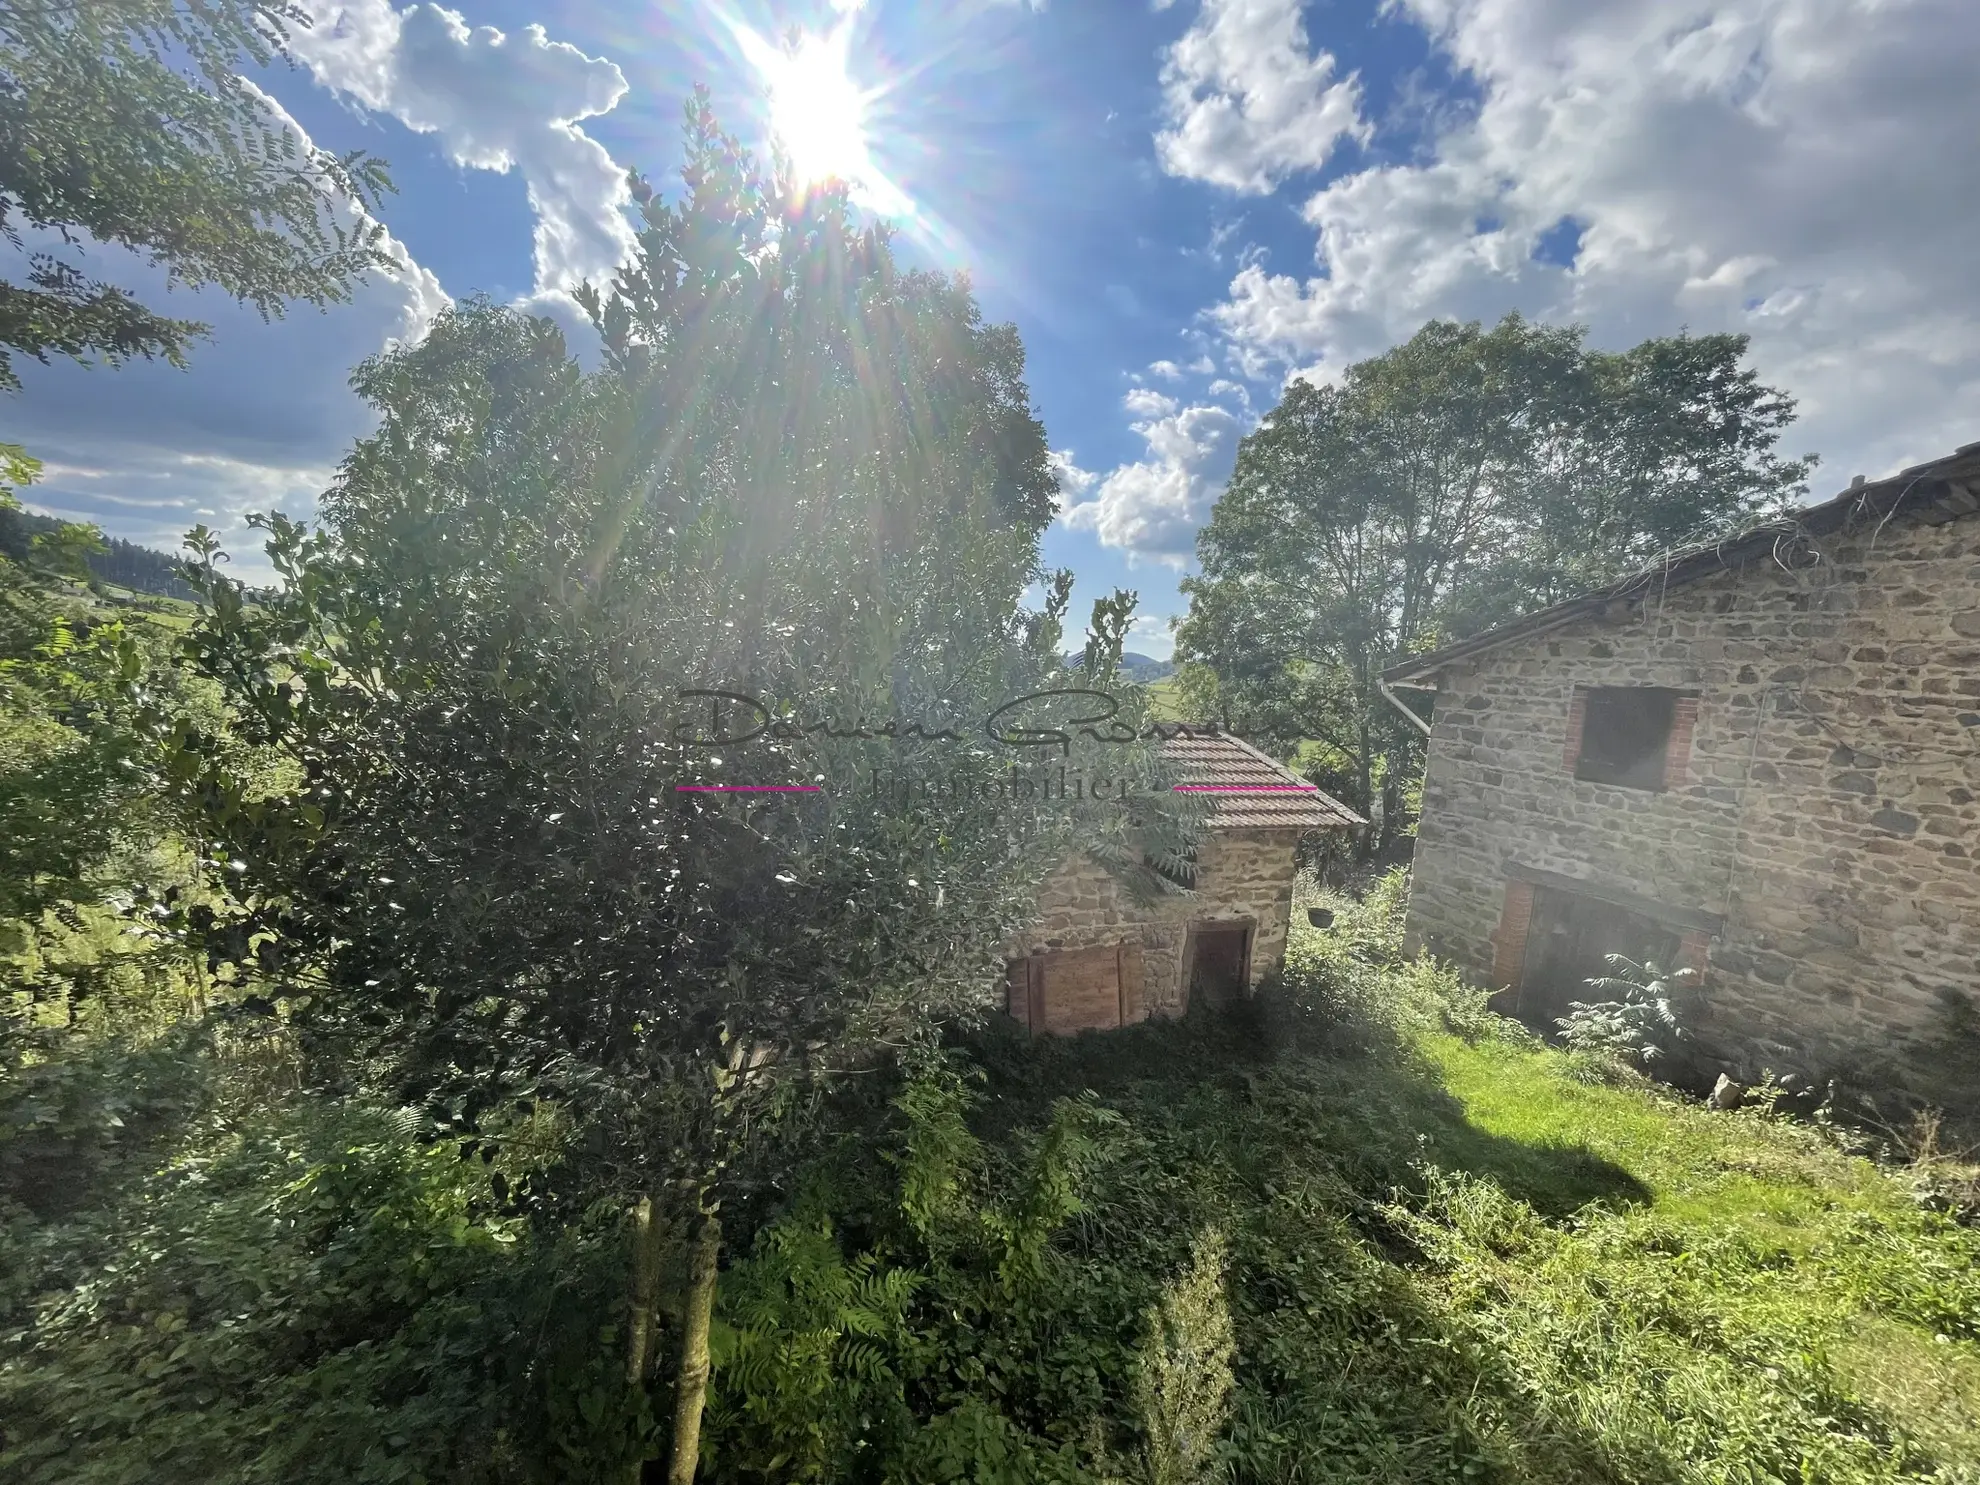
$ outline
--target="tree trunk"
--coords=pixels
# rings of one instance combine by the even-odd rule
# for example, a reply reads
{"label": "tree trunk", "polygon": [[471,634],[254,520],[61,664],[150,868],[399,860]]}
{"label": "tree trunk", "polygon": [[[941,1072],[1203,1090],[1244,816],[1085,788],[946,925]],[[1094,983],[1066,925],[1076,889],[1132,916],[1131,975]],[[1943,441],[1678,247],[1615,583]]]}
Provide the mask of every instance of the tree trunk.
{"label": "tree trunk", "polygon": [[632,1265],[629,1304],[629,1339],[627,1359],[627,1381],[636,1386],[643,1384],[651,1364],[654,1324],[658,1302],[661,1260],[660,1225],[651,1196],[642,1196],[633,1209]]}
{"label": "tree trunk", "polygon": [[700,1428],[710,1374],[709,1333],[716,1290],[720,1243],[720,1222],[713,1211],[703,1211],[695,1240],[681,1334],[674,1428],[667,1480],[668,1485],[692,1485],[698,1463]]}
{"label": "tree trunk", "polygon": [[1357,853],[1362,860],[1372,859],[1379,850],[1384,829],[1380,801],[1376,798],[1373,780],[1373,740],[1371,726],[1369,688],[1366,682],[1365,663],[1358,662],[1356,701],[1357,757],[1357,782],[1363,808],[1371,825],[1359,840]]}
{"label": "tree trunk", "polygon": [[[632,1257],[628,1325],[627,1380],[633,1388],[643,1388],[651,1365],[661,1266],[661,1228],[651,1196],[642,1196],[633,1209]],[[640,1485],[644,1470],[644,1459],[633,1461],[628,1476],[629,1485]]]}

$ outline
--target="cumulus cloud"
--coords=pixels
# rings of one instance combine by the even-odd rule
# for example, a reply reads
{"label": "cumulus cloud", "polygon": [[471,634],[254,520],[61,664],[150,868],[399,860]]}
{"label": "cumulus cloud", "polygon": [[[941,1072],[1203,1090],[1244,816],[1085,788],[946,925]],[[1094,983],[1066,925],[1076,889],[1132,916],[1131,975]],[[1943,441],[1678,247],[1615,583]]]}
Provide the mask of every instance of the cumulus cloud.
{"label": "cumulus cloud", "polygon": [[[1209,404],[1184,405],[1177,399],[1148,388],[1134,388],[1123,399],[1134,430],[1146,443],[1146,456],[1102,476],[1072,467],[1069,455],[1060,469],[1062,494],[1061,519],[1069,529],[1092,531],[1103,544],[1177,568],[1185,566],[1193,550],[1195,533],[1228,476],[1243,428],[1239,417],[1226,408]],[[1067,466],[1077,477],[1067,480]]]}
{"label": "cumulus cloud", "polygon": [[[49,472],[27,497],[42,509],[99,522],[115,534],[170,549],[195,521],[221,529],[247,573],[259,573],[258,545],[244,532],[243,513],[276,507],[306,517],[353,440],[370,429],[371,414],[347,389],[351,367],[394,341],[418,338],[448,300],[438,280],[395,243],[402,266],[358,286],[353,302],[318,313],[303,306],[271,325],[213,292],[169,291],[157,269],[120,250],[91,246],[92,271],[182,315],[210,322],[212,340],[195,348],[187,372],[145,363],[113,371],[65,364],[29,369],[25,391],[10,405]],[[631,248],[624,172],[579,125],[616,107],[628,86],[619,68],[529,26],[513,34],[470,25],[455,11],[424,3],[397,10],[386,0],[312,0],[313,27],[293,35],[294,50],[322,85],[362,108],[390,115],[435,140],[463,168],[521,172],[534,210],[535,291],[524,307],[550,314],[584,341],[567,291],[581,281],[606,279]],[[299,140],[304,131],[272,104]]]}
{"label": "cumulus cloud", "polygon": [[1058,484],[1063,506],[1069,506],[1085,499],[1100,478],[1097,473],[1081,468],[1076,462],[1074,450],[1048,450],[1047,462]]}
{"label": "cumulus cloud", "polygon": [[1192,26],[1166,51],[1162,76],[1166,125],[1156,138],[1158,159],[1169,174],[1204,181],[1246,194],[1266,194],[1295,173],[1320,169],[1343,139],[1366,139],[1359,83],[1354,76],[1336,80],[1336,61],[1328,51],[1311,49],[1301,15],[1301,0],[1205,0]]}
{"label": "cumulus cloud", "polygon": [[[1980,232],[1980,110],[1980,33],[1967,0],[1396,0],[1477,85],[1481,102],[1445,129],[1422,159],[1344,174],[1305,202],[1320,271],[1304,278],[1246,265],[1213,315],[1247,373],[1334,376],[1347,363],[1397,343],[1429,317],[1492,318],[1509,310],[1588,324],[1596,343],[1618,346],[1681,328],[1747,332],[1759,373],[1801,400],[1791,448],[1823,451],[1830,485],[1933,455],[1980,436],[1980,310],[1972,292],[1973,245]],[[1335,129],[1329,109],[1309,109],[1317,133]]]}
{"label": "cumulus cloud", "polygon": [[400,11],[384,0],[311,0],[313,26],[294,37],[294,50],[320,83],[368,110],[389,114],[416,132],[435,135],[451,160],[466,168],[522,173],[536,218],[533,244],[538,295],[562,294],[585,280],[604,281],[629,253],[634,236],[622,209],[629,200],[625,171],[579,124],[614,109],[628,88],[619,66],[548,37],[542,26],[531,24],[513,35],[489,26],[470,27],[460,13],[435,4],[414,4]]}
{"label": "cumulus cloud", "polygon": [[[347,388],[350,368],[392,342],[420,337],[448,301],[436,277],[415,262],[402,244],[387,240],[400,266],[372,274],[347,303],[320,312],[301,305],[272,323],[214,291],[169,290],[163,272],[123,249],[89,243],[83,251],[92,274],[130,287],[148,305],[211,324],[211,340],[194,346],[185,372],[154,361],[112,369],[63,362],[23,368],[23,391],[7,401],[15,433],[45,464],[45,479],[23,493],[28,504],[72,518],[96,521],[114,534],[172,551],[190,526],[201,521],[226,535],[245,571],[260,574],[259,544],[249,540],[241,520],[245,511],[278,508],[306,517],[351,440],[369,427],[369,413]],[[305,132],[270,100],[278,118],[307,146]],[[341,213],[348,225],[359,220],[359,209],[347,203]]]}

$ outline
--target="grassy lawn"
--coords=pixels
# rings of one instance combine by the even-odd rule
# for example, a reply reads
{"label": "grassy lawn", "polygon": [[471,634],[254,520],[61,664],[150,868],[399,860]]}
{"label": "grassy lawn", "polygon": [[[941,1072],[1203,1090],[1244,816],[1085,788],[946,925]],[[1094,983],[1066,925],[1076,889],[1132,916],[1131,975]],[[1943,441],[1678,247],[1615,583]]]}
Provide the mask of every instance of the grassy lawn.
{"label": "grassy lawn", "polygon": [[1663,1090],[1595,1086],[1573,1077],[1574,1062],[1556,1052],[1487,1041],[1470,1043],[1447,1034],[1419,1039],[1475,1128],[1535,1149],[1577,1146],[1627,1172],[1646,1194],[1652,1211],[1674,1221],[1737,1226],[1751,1235],[1803,1252],[1811,1234],[1843,1212],[1894,1218],[1912,1206],[1890,1178],[1864,1159],[1847,1156],[1812,1131],[1796,1129],[1751,1110],[1727,1115]]}
{"label": "grassy lawn", "polygon": [[1713,1480],[1980,1479],[1980,1295],[1975,1237],[1920,1209],[1902,1178],[1840,1150],[1821,1133],[1749,1111],[1727,1114],[1655,1089],[1587,1085],[1560,1052],[1432,1034],[1419,1042],[1476,1132],[1536,1151],[1574,1149],[1625,1172],[1644,1198],[1593,1205],[1560,1226],[1538,1229],[1494,1198],[1445,1204],[1445,1230],[1422,1228],[1445,1258],[1438,1299],[1500,1346],[1577,1426],[1634,1446],[1638,1457],[1626,1477]]}
{"label": "grassy lawn", "polygon": [[1050,1098],[1083,1089],[1117,1115],[1070,1253],[1083,1285],[1133,1286],[1177,1269],[1189,1234],[1213,1226],[1230,1237],[1239,1384],[1226,1461],[1236,1481],[1443,1480],[1693,1482],[1980,1482],[1980,1234],[1920,1205],[1908,1175],[1851,1153],[1825,1130],[1752,1109],[1722,1113],[1607,1063],[1544,1046],[1435,969],[1388,962],[1349,925],[1333,936],[1295,928],[1292,994],[1236,1028],[1191,1020],[983,1056],[991,1076],[985,1134],[1000,1144],[1037,1127]]}

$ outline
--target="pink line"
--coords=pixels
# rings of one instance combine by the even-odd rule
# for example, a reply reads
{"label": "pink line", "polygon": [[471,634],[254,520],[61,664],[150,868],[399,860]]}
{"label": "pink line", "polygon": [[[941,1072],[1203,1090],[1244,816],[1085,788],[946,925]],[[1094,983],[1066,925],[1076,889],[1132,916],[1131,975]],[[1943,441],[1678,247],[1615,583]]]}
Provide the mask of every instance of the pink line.
{"label": "pink line", "polygon": [[1178,792],[1239,792],[1248,793],[1271,792],[1319,792],[1317,786],[1290,784],[1268,785],[1235,785],[1179,784],[1171,787]]}
{"label": "pink line", "polygon": [[677,785],[677,791],[684,792],[822,792],[822,786],[802,785]]}

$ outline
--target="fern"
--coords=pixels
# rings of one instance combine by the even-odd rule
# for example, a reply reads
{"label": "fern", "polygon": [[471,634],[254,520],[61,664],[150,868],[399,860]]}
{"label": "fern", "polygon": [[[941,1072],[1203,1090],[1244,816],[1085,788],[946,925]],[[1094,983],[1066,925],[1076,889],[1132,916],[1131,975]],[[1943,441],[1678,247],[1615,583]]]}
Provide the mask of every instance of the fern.
{"label": "fern", "polygon": [[1610,997],[1604,1001],[1570,1002],[1570,1015],[1557,1021],[1570,1048],[1580,1051],[1607,1052],[1646,1065],[1668,1055],[1673,1045],[1687,1037],[1676,1002],[1681,992],[1696,981],[1696,972],[1687,968],[1668,972],[1649,960],[1640,964],[1622,955],[1612,954],[1604,957],[1616,974],[1589,978],[1586,982],[1590,989]]}
{"label": "fern", "polygon": [[1134,1396],[1145,1434],[1143,1457],[1148,1485],[1205,1485],[1215,1477],[1214,1449],[1229,1417],[1235,1381],[1232,1369],[1235,1340],[1225,1287],[1226,1247],[1222,1232],[1213,1228],[1202,1233],[1193,1245],[1190,1265],[1147,1316],[1148,1331],[1134,1385]]}

